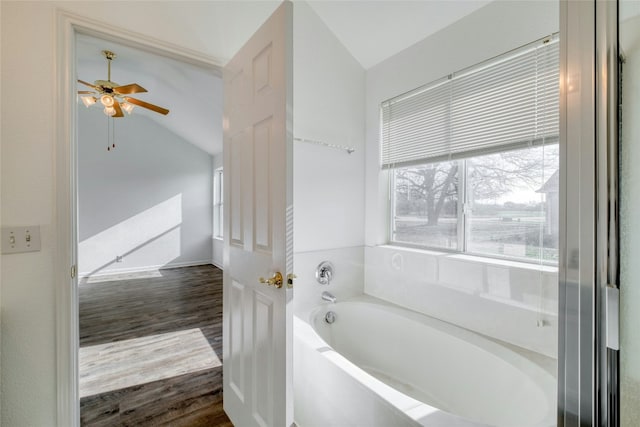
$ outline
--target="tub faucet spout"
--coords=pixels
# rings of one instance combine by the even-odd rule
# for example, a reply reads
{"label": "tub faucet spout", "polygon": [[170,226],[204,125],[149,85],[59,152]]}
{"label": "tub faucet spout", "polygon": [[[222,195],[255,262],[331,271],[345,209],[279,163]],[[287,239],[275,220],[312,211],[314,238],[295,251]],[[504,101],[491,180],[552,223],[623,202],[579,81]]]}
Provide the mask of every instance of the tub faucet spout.
{"label": "tub faucet spout", "polygon": [[328,291],[324,291],[321,296],[324,301],[329,301],[327,302],[335,303],[336,301],[336,297],[329,292]]}

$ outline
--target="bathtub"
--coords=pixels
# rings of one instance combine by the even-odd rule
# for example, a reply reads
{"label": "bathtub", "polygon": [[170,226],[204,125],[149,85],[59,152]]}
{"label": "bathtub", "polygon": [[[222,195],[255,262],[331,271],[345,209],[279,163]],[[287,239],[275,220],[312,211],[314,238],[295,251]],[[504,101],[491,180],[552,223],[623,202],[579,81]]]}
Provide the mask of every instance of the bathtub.
{"label": "bathtub", "polygon": [[[334,304],[327,303],[294,317],[294,415],[299,427],[340,426],[386,427],[397,426],[490,426],[546,427],[555,425],[556,410],[555,395],[556,381],[553,374],[553,367],[534,362],[523,354],[475,333],[370,297],[365,296]],[[334,324],[325,323],[324,317],[329,310],[337,315]]]}

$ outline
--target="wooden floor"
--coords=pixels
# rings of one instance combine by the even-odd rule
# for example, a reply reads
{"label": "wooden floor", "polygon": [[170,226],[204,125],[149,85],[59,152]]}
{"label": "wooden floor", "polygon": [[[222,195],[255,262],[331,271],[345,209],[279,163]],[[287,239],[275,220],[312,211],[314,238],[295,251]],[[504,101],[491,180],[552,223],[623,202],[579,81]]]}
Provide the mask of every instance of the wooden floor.
{"label": "wooden floor", "polygon": [[85,426],[232,426],[222,407],[222,271],[212,266],[200,266],[163,270],[154,274],[142,273],[82,281],[79,287],[80,308],[80,366],[81,424]]}

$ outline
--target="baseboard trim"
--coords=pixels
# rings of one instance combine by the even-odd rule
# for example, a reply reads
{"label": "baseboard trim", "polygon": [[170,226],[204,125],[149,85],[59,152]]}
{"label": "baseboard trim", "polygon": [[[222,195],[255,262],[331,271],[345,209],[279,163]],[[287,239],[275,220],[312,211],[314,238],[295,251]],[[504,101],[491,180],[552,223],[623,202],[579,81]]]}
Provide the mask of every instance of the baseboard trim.
{"label": "baseboard trim", "polygon": [[205,265],[212,265],[212,260],[199,260],[197,261],[180,262],[157,265],[137,267],[117,269],[102,271],[92,274],[88,272],[83,272],[79,273],[79,278],[84,279],[109,276],[121,274],[155,271],[163,269],[168,269],[186,267]]}

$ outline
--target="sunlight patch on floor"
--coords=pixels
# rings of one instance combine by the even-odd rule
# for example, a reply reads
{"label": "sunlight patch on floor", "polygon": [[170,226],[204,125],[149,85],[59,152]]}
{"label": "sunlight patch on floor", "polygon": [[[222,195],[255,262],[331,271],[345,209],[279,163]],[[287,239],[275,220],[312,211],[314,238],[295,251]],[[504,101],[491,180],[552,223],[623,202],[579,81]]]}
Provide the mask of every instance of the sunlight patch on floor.
{"label": "sunlight patch on floor", "polygon": [[89,346],[80,348],[79,356],[80,368],[80,398],[169,378],[220,366],[223,364],[199,328],[194,328],[155,335]]}
{"label": "sunlight patch on floor", "polygon": [[96,276],[86,277],[79,280],[79,286],[87,284],[99,283],[114,282],[125,280],[136,280],[140,279],[161,278],[163,277],[162,273],[157,269],[153,270],[143,271],[132,273],[121,273],[117,274],[111,273],[100,276],[101,275]]}

